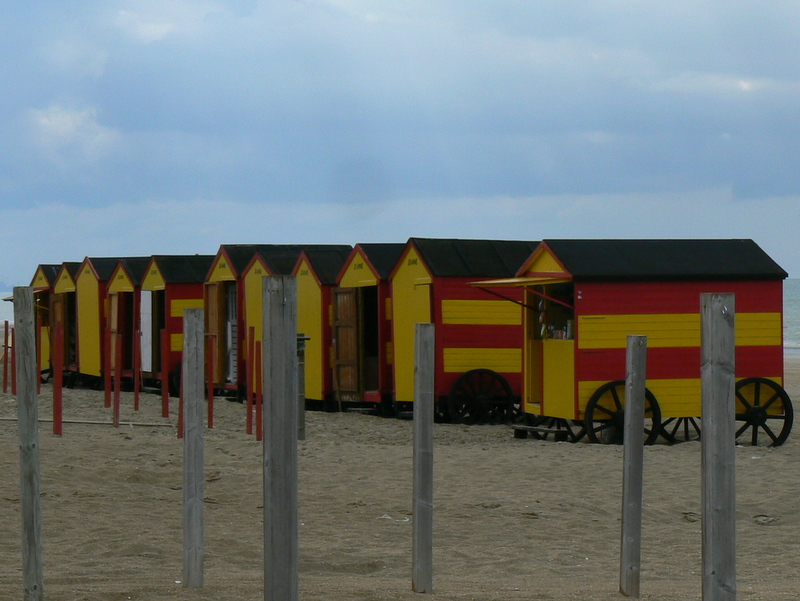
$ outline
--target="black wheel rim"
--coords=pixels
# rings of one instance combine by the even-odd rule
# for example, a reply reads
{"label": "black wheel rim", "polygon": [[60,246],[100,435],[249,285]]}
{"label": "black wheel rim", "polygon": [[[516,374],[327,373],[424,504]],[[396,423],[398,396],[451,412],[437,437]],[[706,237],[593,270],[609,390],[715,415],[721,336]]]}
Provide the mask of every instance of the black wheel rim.
{"label": "black wheel rim", "polygon": [[764,378],[747,378],[737,382],[735,389],[737,430],[735,435],[737,444],[748,443],[755,447],[761,442],[773,447],[782,445],[788,437],[793,423],[793,410],[791,401],[784,389],[774,381]]}
{"label": "black wheel rim", "polygon": [[486,369],[475,369],[462,374],[456,381],[451,389],[448,400],[450,419],[457,423],[509,423],[516,417],[515,400],[510,386],[504,377],[494,371]]}
{"label": "black wheel rim", "polygon": [[[612,444],[622,444],[624,440],[624,407],[625,381],[619,380],[606,383],[594,393],[587,404],[585,412],[585,432],[589,442]],[[655,443],[661,431],[660,414],[660,409],[654,395],[646,388],[644,414],[645,418],[644,437],[644,443],[649,445]]]}

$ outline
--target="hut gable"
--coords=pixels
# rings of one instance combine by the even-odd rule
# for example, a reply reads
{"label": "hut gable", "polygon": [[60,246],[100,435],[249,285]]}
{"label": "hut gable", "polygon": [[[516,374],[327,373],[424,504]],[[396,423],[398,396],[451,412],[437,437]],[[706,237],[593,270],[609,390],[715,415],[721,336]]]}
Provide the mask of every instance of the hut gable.
{"label": "hut gable", "polygon": [[256,245],[222,245],[214,259],[207,275],[206,280],[210,282],[217,281],[232,281],[236,280],[241,276],[253,257],[256,251]]}
{"label": "hut gable", "polygon": [[52,288],[55,283],[61,265],[53,264],[43,264],[38,266],[30,285],[37,290]]}
{"label": "hut gable", "polygon": [[528,241],[442,239],[410,238],[409,243],[413,245],[433,275],[439,277],[509,277],[515,274],[522,264],[538,246],[538,242]]}
{"label": "hut gable", "polygon": [[541,245],[577,280],[586,281],[755,280],[784,279],[788,274],[779,266],[754,242],[747,239],[643,240],[544,240]]}
{"label": "hut gable", "polygon": [[140,287],[141,283],[144,278],[150,259],[145,257],[137,257],[120,259],[117,265],[109,279],[108,288],[109,292],[133,292],[135,288]]}
{"label": "hut gable", "polygon": [[64,262],[58,271],[54,286],[54,292],[58,294],[72,292],[76,292],[76,278],[82,263],[76,262]]}

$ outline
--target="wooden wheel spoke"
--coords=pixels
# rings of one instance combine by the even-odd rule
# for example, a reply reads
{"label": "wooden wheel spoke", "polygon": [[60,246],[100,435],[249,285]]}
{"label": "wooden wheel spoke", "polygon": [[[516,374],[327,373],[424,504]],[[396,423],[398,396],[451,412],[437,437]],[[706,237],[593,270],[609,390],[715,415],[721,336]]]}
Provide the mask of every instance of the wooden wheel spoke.
{"label": "wooden wheel spoke", "polygon": [[614,401],[617,411],[622,410],[623,408],[618,392],[616,387],[612,387],[611,390],[612,397]]}
{"label": "wooden wheel spoke", "polygon": [[768,410],[775,401],[781,398],[780,392],[776,390],[774,395],[763,405],[762,406],[765,411]]}
{"label": "wooden wheel spoke", "polygon": [[737,389],[735,393],[736,398],[741,402],[744,406],[746,410],[752,408],[752,406],[749,402],[743,395],[741,391],[742,390]]}
{"label": "wooden wheel spoke", "polygon": [[[602,405],[599,404],[595,406],[596,411],[601,412],[609,416],[609,418],[613,418],[616,412]],[[602,421],[606,421],[604,420],[599,420]]]}

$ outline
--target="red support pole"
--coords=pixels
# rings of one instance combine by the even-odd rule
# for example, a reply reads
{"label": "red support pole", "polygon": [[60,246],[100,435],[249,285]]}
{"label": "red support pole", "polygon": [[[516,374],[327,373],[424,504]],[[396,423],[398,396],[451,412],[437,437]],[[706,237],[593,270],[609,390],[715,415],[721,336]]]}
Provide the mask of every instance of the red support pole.
{"label": "red support pole", "polygon": [[111,343],[112,339],[110,326],[106,325],[104,333],[105,344],[104,345],[103,361],[104,367],[104,408],[111,408],[112,384],[111,374],[112,364],[112,350]]}
{"label": "red support pole", "polygon": [[248,352],[246,362],[246,407],[247,411],[246,426],[246,434],[253,435],[253,378],[254,374],[253,367],[253,360],[255,349],[255,327],[250,327],[248,331]]}
{"label": "red support pole", "polygon": [[206,338],[208,347],[207,350],[207,370],[208,404],[208,428],[211,429],[214,427],[214,381],[213,372],[214,374],[213,363],[214,353],[215,335],[211,334]]}
{"label": "red support pole", "polygon": [[4,331],[3,354],[3,392],[7,394],[8,388],[8,378],[9,356],[9,323],[6,319],[4,323]]}
{"label": "red support pole", "polygon": [[168,360],[169,350],[166,329],[161,329],[161,378],[162,400],[162,417],[169,417],[169,381]]}
{"label": "red support pole", "polygon": [[11,387],[12,395],[17,395],[16,380],[16,347],[17,349],[14,333],[14,328],[11,328],[11,367],[12,371],[11,378]]}
{"label": "red support pole", "polygon": [[51,351],[53,362],[53,435],[62,436],[63,432],[62,426],[63,420],[63,389],[64,337],[63,324],[59,321],[55,323],[55,330],[53,334],[53,345]]}
{"label": "red support pole", "polygon": [[255,377],[255,393],[256,405],[255,409],[256,413],[256,437],[259,442],[263,437],[262,415],[263,417],[262,408],[263,391],[262,382],[262,373],[263,369],[261,359],[261,351],[262,345],[260,344],[255,347],[255,359],[254,363]]}
{"label": "red support pole", "polygon": [[117,331],[114,335],[115,345],[115,355],[114,384],[113,405],[113,423],[114,427],[118,428],[120,424],[120,401],[121,383],[123,371],[122,367],[123,357],[123,342],[121,334]]}
{"label": "red support pole", "polygon": [[36,316],[35,330],[36,342],[35,346],[36,352],[36,363],[37,385],[37,394],[41,394],[41,370],[42,364],[41,360],[42,350],[41,338],[42,326],[42,318],[40,314]]}
{"label": "red support pole", "polygon": [[141,330],[136,330],[134,334],[134,341],[133,350],[134,354],[133,359],[134,398],[134,411],[139,411],[139,402],[141,379],[141,340],[142,334]]}

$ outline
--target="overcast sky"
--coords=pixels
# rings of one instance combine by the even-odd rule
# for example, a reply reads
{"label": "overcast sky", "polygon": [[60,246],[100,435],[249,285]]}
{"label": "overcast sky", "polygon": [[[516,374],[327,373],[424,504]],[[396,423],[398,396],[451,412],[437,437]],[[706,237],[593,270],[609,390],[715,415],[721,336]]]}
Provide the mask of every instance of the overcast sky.
{"label": "overcast sky", "polygon": [[409,236],[540,240],[544,238],[752,238],[795,278],[800,272],[800,3],[785,1],[508,0],[268,0],[64,0],[44,3],[7,0],[0,12],[0,282],[27,286],[38,264],[81,260],[86,256],[216,253],[222,243],[241,243],[405,241]]}

